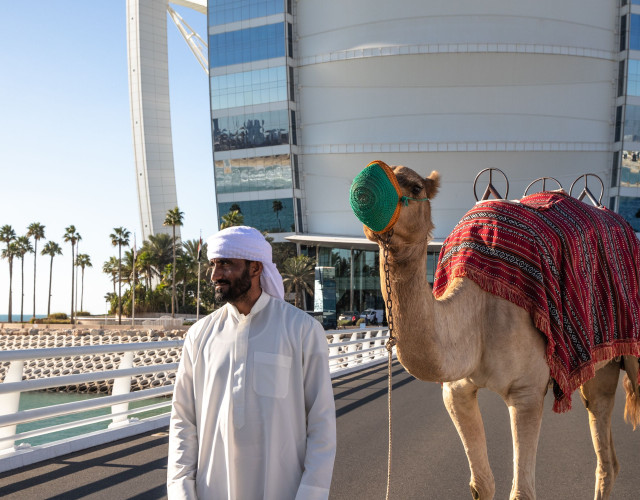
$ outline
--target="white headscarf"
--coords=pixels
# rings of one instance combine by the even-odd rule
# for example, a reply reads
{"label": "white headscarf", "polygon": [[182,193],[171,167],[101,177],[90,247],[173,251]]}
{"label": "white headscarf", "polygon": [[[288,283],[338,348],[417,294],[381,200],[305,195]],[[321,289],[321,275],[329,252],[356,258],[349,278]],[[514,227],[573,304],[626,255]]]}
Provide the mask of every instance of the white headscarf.
{"label": "white headscarf", "polygon": [[264,265],[260,280],[262,290],[274,297],[284,300],[284,290],[282,278],[272,260],[272,248],[270,244],[258,230],[245,226],[234,226],[220,231],[207,239],[207,256],[209,260],[217,258],[233,258],[259,261]]}

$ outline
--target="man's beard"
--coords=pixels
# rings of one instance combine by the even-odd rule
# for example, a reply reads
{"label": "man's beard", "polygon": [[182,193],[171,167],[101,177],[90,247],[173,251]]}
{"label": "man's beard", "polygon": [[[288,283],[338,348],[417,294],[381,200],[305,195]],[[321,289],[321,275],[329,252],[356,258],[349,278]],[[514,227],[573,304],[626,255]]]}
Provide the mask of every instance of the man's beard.
{"label": "man's beard", "polygon": [[227,302],[234,303],[246,295],[252,286],[251,279],[249,272],[249,266],[247,265],[239,278],[232,281],[221,279],[213,283],[214,287],[219,284],[226,284],[227,286],[226,290],[215,291],[214,296],[215,301],[220,304]]}

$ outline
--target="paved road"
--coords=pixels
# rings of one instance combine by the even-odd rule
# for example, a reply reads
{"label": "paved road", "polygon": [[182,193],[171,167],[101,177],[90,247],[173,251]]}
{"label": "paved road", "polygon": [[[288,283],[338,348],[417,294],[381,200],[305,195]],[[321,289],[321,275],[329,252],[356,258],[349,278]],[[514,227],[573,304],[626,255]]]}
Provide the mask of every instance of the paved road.
{"label": "paved road", "polygon": [[[144,435],[100,449],[89,450],[0,475],[0,498],[21,500],[42,499],[166,499],[164,486],[167,440],[165,432]],[[395,363],[393,401],[393,460],[391,499],[469,499],[468,466],[461,443],[442,403],[440,385],[415,381]],[[387,422],[386,365],[333,381],[338,419],[338,448],[330,499],[335,500],[384,499],[387,471]],[[574,410],[562,415],[552,414],[550,394],[547,399],[537,463],[537,491],[539,499],[592,499],[595,458],[591,445],[586,413],[578,396],[574,393]],[[497,484],[496,499],[507,499],[510,490],[512,452],[507,408],[498,396],[483,390],[480,397],[489,446],[489,454]],[[612,496],[613,500],[637,500],[640,496],[640,430],[634,434],[622,420],[623,398],[620,388],[614,414],[614,439],[622,468]]]}

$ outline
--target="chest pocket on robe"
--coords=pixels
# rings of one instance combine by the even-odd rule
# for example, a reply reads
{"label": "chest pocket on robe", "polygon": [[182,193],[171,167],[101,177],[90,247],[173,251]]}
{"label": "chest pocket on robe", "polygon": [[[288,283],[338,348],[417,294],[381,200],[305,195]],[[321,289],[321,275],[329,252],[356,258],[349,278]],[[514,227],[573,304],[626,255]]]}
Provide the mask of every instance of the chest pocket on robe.
{"label": "chest pocket on robe", "polygon": [[283,398],[287,396],[289,387],[289,383],[292,358],[288,356],[277,354],[261,352],[254,352],[254,358],[253,381],[253,388],[258,395],[276,398]]}

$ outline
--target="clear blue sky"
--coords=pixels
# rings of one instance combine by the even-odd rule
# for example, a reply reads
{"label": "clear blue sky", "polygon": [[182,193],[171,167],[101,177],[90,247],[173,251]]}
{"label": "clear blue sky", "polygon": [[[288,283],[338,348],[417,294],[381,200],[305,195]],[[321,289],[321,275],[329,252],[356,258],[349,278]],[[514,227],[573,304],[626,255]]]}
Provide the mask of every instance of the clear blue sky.
{"label": "clear blue sky", "polygon": [[[19,236],[25,234],[30,223],[39,222],[45,226],[45,237],[62,245],[64,254],[54,259],[53,271],[52,312],[70,312],[71,262],[70,245],[63,242],[64,228],[73,223],[81,235],[80,252],[89,254],[93,267],[85,270],[84,310],[103,315],[107,307],[103,296],[112,289],[111,281],[101,270],[104,262],[118,251],[111,244],[109,236],[114,227],[123,226],[141,238],[132,147],[127,71],[125,0],[37,0],[3,3],[3,27],[0,34],[0,225],[10,224]],[[216,227],[207,77],[172,22],[168,19],[169,73],[174,157],[179,207],[185,215],[182,239],[206,238]],[[38,314],[46,313],[50,258],[38,255],[36,310]],[[24,263],[24,311],[27,319],[31,316],[33,297],[33,254],[28,254]],[[173,6],[191,26],[206,41],[206,16],[184,8]],[[0,314],[7,314],[9,281],[8,262],[0,258]],[[21,278],[20,260],[14,263],[13,288],[13,320],[19,319]],[[45,243],[40,240],[38,254]]]}

